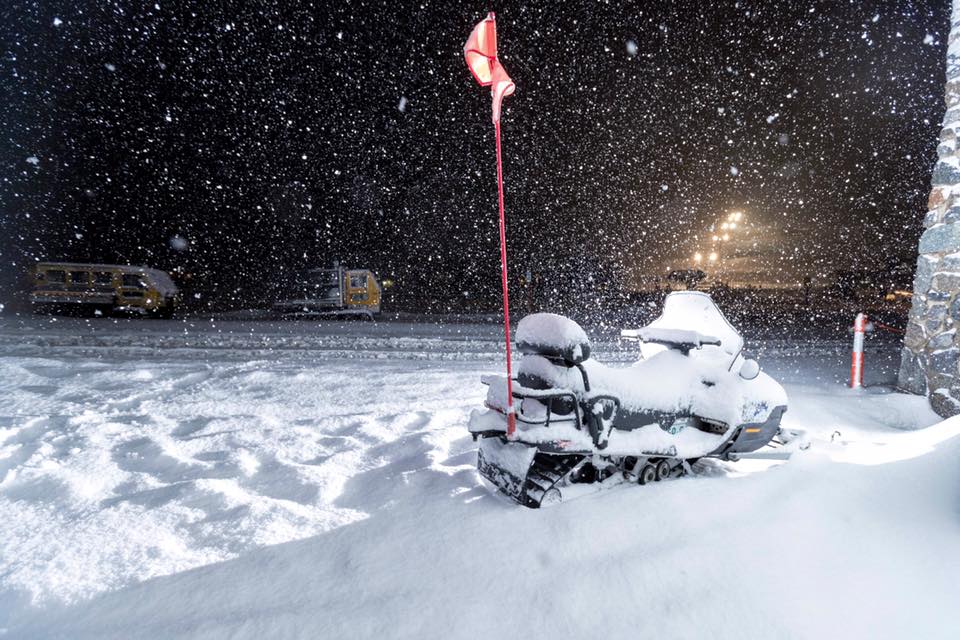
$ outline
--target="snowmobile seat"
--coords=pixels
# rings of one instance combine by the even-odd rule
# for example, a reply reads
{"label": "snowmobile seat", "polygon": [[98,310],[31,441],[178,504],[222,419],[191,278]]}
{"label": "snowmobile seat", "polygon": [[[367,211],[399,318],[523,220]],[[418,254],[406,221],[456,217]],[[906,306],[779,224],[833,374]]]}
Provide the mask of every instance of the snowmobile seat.
{"label": "snowmobile seat", "polygon": [[[555,358],[537,353],[528,353],[521,361],[517,370],[517,380],[522,387],[539,391],[552,389],[567,390],[575,394],[582,392],[589,386],[581,366],[564,362],[559,362]],[[560,415],[568,415],[574,412],[576,401],[573,396],[540,401],[550,408],[551,412]]]}
{"label": "snowmobile seat", "polygon": [[524,317],[518,324],[516,336],[518,350],[525,355],[539,355],[554,361],[558,361],[569,367],[579,365],[590,357],[591,349],[589,340],[583,330],[576,322],[560,315],[549,313],[536,313]]}

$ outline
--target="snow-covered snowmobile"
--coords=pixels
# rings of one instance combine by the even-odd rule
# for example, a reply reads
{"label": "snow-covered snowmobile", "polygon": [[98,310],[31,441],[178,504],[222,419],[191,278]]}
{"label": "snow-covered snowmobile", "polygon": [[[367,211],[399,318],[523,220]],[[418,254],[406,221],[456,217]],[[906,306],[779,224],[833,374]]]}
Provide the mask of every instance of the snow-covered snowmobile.
{"label": "snow-covered snowmobile", "polygon": [[478,466],[481,475],[518,503],[533,508],[595,490],[600,486],[631,480],[644,484],[683,474],[700,458],[787,457],[782,451],[759,452],[760,448],[783,445],[791,438],[779,428],[788,400],[781,385],[760,371],[757,361],[743,358],[744,341],[707,294],[685,290],[667,295],[661,316],[642,329],[621,331],[621,337],[639,341],[642,359],[629,367],[612,368],[590,358],[591,345],[583,329],[569,318],[541,312],[521,319],[516,332],[517,349],[523,354],[512,386],[517,427],[514,439],[507,439],[507,384],[504,376],[485,376],[487,410],[474,410],[468,426],[475,439],[479,439]]}

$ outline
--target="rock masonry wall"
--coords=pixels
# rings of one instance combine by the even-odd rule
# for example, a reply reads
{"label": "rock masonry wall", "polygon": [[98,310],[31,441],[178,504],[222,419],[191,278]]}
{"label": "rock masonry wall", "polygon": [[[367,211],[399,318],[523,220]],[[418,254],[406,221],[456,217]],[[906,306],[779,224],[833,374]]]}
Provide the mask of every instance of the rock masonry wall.
{"label": "rock masonry wall", "polygon": [[898,377],[900,387],[913,393],[929,395],[932,408],[943,417],[960,414],[960,340],[957,333],[960,328],[960,156],[957,139],[960,128],[960,0],[953,0],[946,70],[946,109],[938,149],[938,160],[933,173],[927,213],[924,222],[925,230],[919,241],[919,254],[913,288],[914,293]]}

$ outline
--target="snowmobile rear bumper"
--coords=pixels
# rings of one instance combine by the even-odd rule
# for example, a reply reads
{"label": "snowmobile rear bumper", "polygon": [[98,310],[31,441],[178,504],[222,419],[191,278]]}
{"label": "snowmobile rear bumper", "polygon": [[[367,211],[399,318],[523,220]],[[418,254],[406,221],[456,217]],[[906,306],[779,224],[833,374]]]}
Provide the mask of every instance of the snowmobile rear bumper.
{"label": "snowmobile rear bumper", "polygon": [[478,469],[481,475],[493,484],[502,492],[516,502],[524,504],[524,486],[529,469],[537,452],[537,447],[517,442],[508,442],[498,437],[485,437],[480,440],[478,452]]}
{"label": "snowmobile rear bumper", "polygon": [[481,475],[493,484],[505,495],[518,504],[537,509],[552,492],[556,493],[556,488],[587,457],[582,454],[553,455],[544,451],[543,445],[535,445],[518,442],[509,442],[502,438],[488,437],[481,439],[478,454],[478,469]]}

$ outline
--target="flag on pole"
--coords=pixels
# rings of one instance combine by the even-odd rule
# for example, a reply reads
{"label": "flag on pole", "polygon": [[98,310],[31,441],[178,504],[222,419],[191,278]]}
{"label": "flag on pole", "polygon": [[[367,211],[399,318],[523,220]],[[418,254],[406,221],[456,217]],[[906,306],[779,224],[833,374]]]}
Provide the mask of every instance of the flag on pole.
{"label": "flag on pole", "polygon": [[497,42],[495,16],[491,11],[486,18],[475,26],[464,48],[464,53],[467,65],[474,77],[481,86],[490,86],[493,99],[493,122],[497,123],[500,119],[501,106],[503,98],[513,94],[515,90],[515,85],[500,62],[497,57]]}
{"label": "flag on pole", "polygon": [[510,326],[506,244],[500,118],[502,101],[505,96],[512,95],[515,90],[514,84],[497,58],[497,42],[495,16],[491,11],[484,20],[477,24],[471,33],[464,48],[464,54],[467,65],[474,77],[481,86],[490,86],[493,99],[493,111],[492,115],[495,131],[499,209],[499,223],[502,284],[506,351],[507,386],[507,437],[512,440],[516,438],[516,417],[513,404]]}

